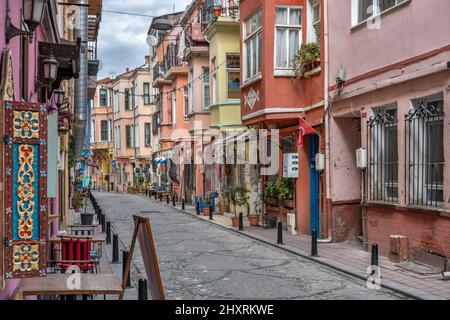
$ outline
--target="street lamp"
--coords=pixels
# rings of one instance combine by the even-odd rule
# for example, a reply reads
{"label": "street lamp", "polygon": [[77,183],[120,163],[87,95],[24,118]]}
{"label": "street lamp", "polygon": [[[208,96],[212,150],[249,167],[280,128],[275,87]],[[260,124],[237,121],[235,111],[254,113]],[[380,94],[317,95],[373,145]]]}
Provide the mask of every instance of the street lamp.
{"label": "street lamp", "polygon": [[59,110],[61,107],[64,103],[65,96],[65,92],[63,88],[62,87],[60,88],[53,91],[53,92],[55,99],[55,103],[57,106]]}
{"label": "street lamp", "polygon": [[42,21],[45,5],[47,0],[23,0],[23,18],[27,26],[27,30],[22,30],[14,26],[11,19],[10,15],[9,0],[7,3],[7,14],[5,24],[5,35],[7,44],[14,37],[23,35],[28,36],[31,44],[33,38],[33,34]]}
{"label": "street lamp", "polygon": [[44,78],[48,83],[51,83],[56,80],[57,76],[58,66],[58,62],[53,54],[51,53],[47,58],[43,60],[43,64]]}

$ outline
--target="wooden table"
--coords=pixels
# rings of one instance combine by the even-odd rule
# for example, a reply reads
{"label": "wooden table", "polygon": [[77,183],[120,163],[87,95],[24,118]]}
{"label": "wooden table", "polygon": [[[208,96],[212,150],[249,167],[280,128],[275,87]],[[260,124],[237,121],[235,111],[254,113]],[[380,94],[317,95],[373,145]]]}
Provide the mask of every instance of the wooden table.
{"label": "wooden table", "polygon": [[90,240],[91,243],[105,243],[106,241],[105,237],[103,236],[83,236],[71,235],[67,235],[65,236],[61,236],[51,237],[49,240],[50,243],[60,243],[62,242],[62,238],[67,239],[83,239]]}
{"label": "wooden table", "polygon": [[[54,295],[58,296],[71,295],[120,295],[122,292],[122,284],[120,279],[116,275],[110,274],[52,274],[45,277],[26,278],[21,280],[20,288],[23,296],[31,296]],[[79,276],[80,281],[70,281],[77,278],[68,278],[72,276]]]}

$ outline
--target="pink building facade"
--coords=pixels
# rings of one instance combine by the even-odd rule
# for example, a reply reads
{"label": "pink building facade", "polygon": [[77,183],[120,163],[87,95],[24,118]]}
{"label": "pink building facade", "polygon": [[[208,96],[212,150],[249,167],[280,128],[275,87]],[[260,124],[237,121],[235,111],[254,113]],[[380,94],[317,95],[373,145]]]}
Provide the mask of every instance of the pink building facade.
{"label": "pink building facade", "polygon": [[[328,1],[329,31],[329,71],[327,76],[330,98],[326,120],[328,125],[327,140],[327,189],[328,207],[331,212],[333,241],[342,241],[353,238],[360,239],[366,245],[377,243],[384,254],[412,259],[420,252],[425,251],[444,256],[450,256],[450,167],[448,163],[450,156],[450,60],[450,38],[446,30],[450,30],[450,21],[447,16],[450,9],[450,2],[443,0],[428,1],[414,0],[402,0],[392,1],[381,7],[375,6],[375,15],[371,16],[367,1],[346,0],[342,1]],[[400,253],[390,238],[398,235],[406,239]],[[362,158],[357,162],[356,150],[361,148]]]}

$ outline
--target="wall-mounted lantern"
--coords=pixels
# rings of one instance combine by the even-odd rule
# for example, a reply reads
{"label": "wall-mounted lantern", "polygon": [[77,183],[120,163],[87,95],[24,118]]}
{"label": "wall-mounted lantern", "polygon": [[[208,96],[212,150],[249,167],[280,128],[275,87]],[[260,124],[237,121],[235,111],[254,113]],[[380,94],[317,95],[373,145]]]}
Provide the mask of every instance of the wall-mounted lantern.
{"label": "wall-mounted lantern", "polygon": [[65,99],[65,92],[63,88],[62,87],[53,91],[53,94],[55,98],[55,103],[57,106],[59,110],[64,103]]}
{"label": "wall-mounted lantern", "polygon": [[58,66],[58,62],[52,52],[49,56],[42,61],[43,64],[44,78],[46,82],[51,84],[52,82],[56,80],[57,76]]}
{"label": "wall-mounted lantern", "polygon": [[44,10],[47,0],[23,0],[23,18],[28,30],[22,30],[14,26],[10,17],[9,0],[7,6],[7,14],[5,26],[5,34],[7,44],[13,38],[17,36],[24,35],[29,37],[31,43],[33,39],[33,34],[42,21],[43,17]]}

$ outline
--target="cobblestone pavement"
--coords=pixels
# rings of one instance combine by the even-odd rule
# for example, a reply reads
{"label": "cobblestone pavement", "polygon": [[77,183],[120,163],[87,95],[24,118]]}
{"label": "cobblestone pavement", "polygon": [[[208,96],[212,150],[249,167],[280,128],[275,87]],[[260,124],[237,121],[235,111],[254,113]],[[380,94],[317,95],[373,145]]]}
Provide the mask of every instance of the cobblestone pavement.
{"label": "cobblestone pavement", "polygon": [[[402,295],[383,289],[379,291],[367,289],[365,282],[358,280],[306,259],[302,258],[204,222],[164,206],[157,202],[141,196],[123,194],[94,192],[94,195],[118,234],[121,242],[127,247],[130,245],[134,226],[131,215],[136,214],[150,217],[163,282],[168,299],[292,299],[405,299]],[[145,272],[139,248],[136,249],[132,277],[135,283],[139,276],[145,277]]]}

